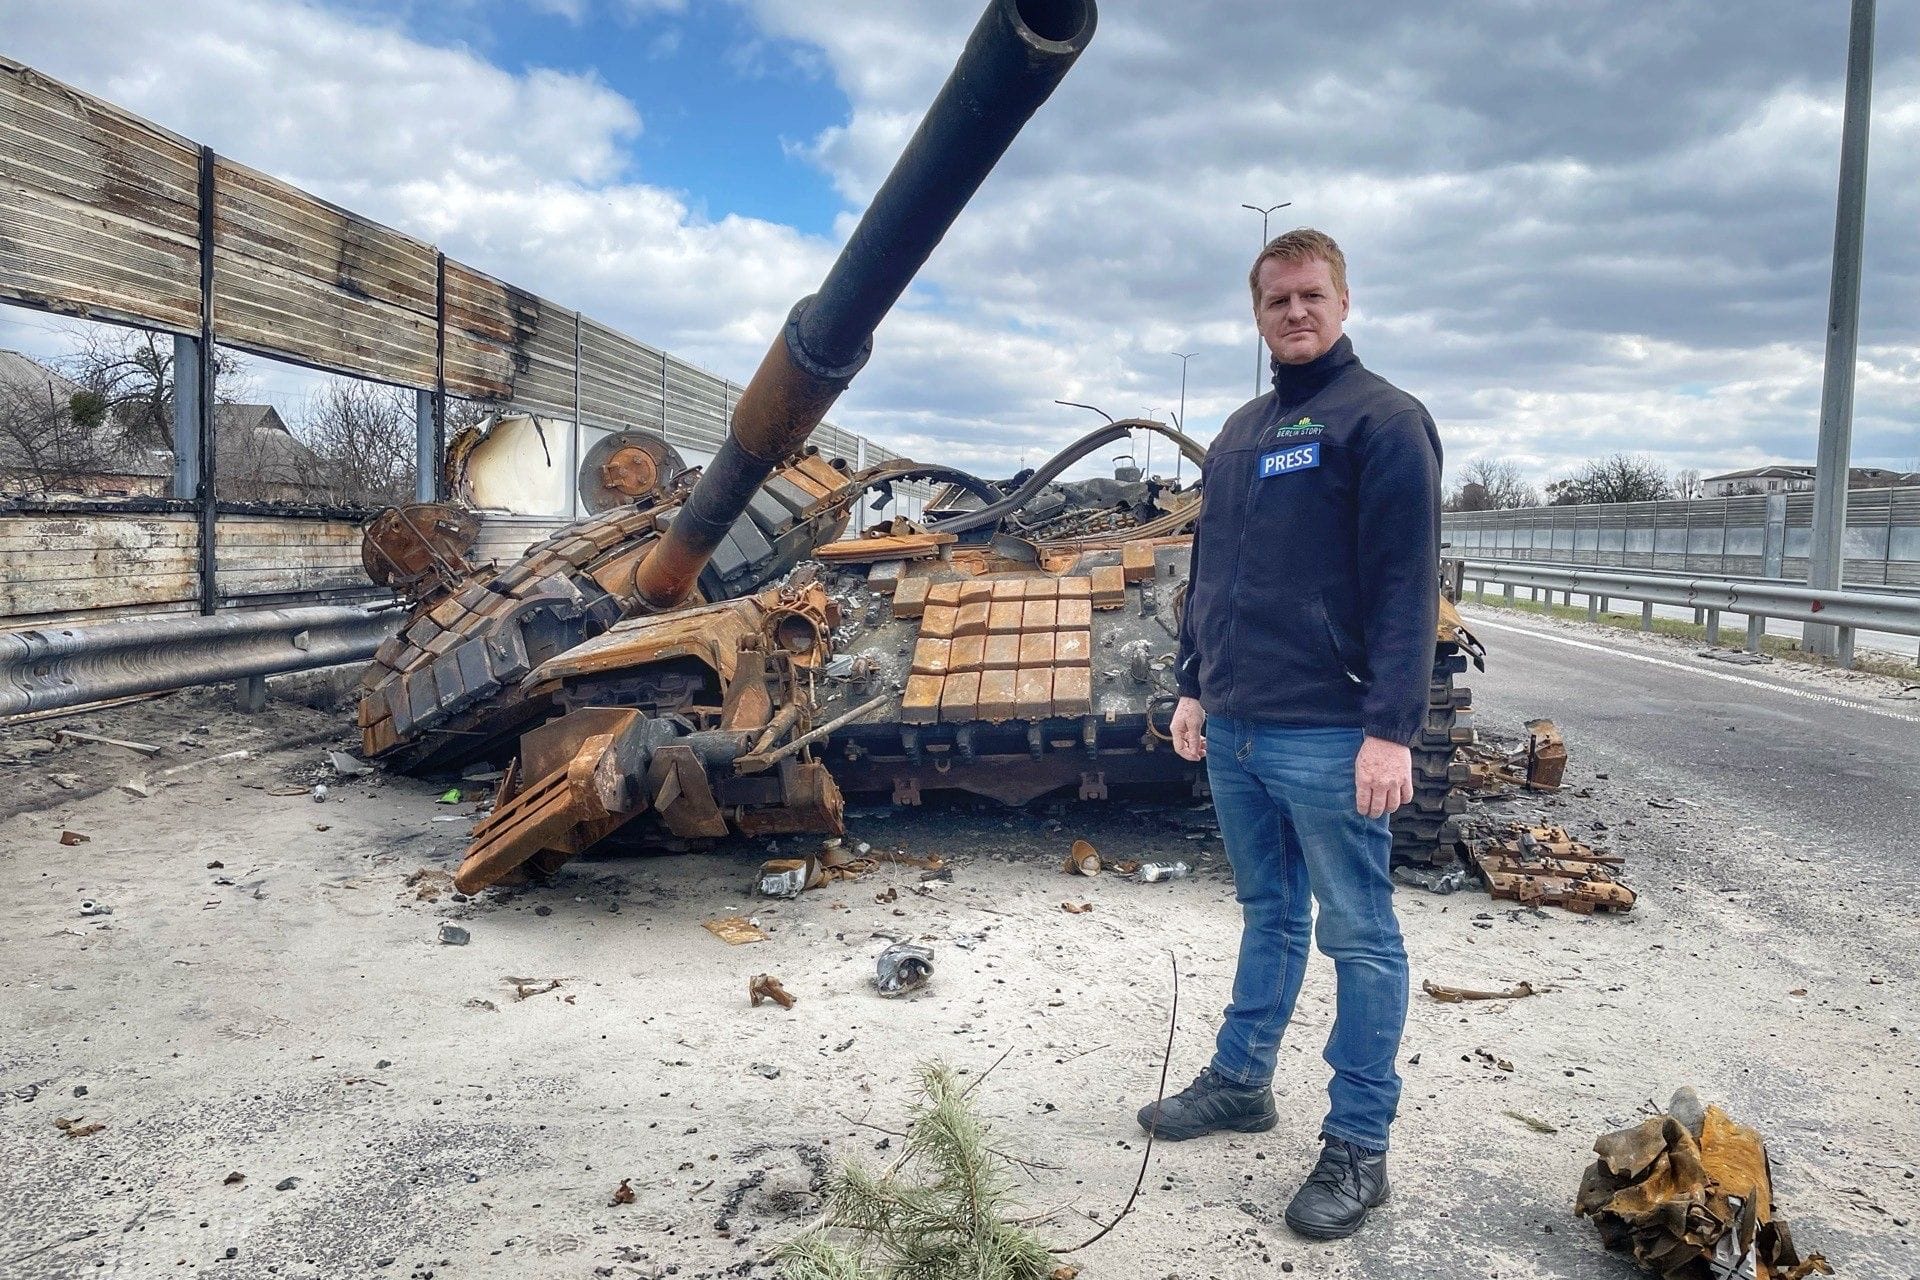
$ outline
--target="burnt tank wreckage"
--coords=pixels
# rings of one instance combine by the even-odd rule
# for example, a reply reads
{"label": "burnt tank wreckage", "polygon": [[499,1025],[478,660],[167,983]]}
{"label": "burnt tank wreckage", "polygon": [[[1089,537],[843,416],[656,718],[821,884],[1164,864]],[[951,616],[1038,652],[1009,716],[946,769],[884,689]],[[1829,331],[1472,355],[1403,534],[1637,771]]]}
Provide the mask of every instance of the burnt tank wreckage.
{"label": "burnt tank wreckage", "polygon": [[[706,838],[843,831],[843,792],[878,792],[910,805],[926,790],[959,789],[1017,804],[1064,787],[1101,800],[1110,784],[1201,783],[1201,771],[1171,751],[1172,661],[1199,491],[1127,473],[1099,485],[1058,479],[1095,450],[1142,429],[1168,436],[1197,470],[1205,451],[1169,426],[1133,419],[1094,432],[1030,474],[996,485],[951,468],[897,461],[858,472],[805,446],[807,438],[870,354],[872,333],[1007,146],[1088,43],[1096,21],[1093,0],[993,0],[970,38],[960,61],[817,293],[798,303],[735,407],[728,435],[710,465],[694,471],[659,437],[633,430],[603,443],[586,461],[580,486],[591,511],[504,566],[471,562],[477,518],[451,503],[386,511],[369,526],[362,550],[369,573],[410,601],[407,625],[377,653],[363,680],[357,715],[367,754],[411,772],[436,773],[487,759],[506,771],[454,879],[468,893],[514,875],[546,873],[609,837],[668,849]],[[1417,801],[1395,819],[1396,858],[1423,863],[1451,860],[1457,808],[1455,748],[1473,736],[1465,691],[1452,684],[1474,646],[1444,601],[1428,727],[1416,749]],[[946,484],[920,525],[900,521],[841,542],[856,500],[910,478]]]}

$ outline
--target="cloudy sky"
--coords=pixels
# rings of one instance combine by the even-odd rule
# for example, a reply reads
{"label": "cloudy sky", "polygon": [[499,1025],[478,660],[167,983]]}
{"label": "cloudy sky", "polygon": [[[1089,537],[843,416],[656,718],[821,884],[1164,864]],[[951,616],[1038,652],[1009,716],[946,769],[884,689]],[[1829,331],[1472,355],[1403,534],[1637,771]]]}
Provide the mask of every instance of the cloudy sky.
{"label": "cloudy sky", "polygon": [[[1003,474],[1097,424],[1055,397],[1166,417],[1179,401],[1179,351],[1189,352],[1188,423],[1204,437],[1253,390],[1255,355],[1244,277],[1261,221],[1239,206],[1292,200],[1273,229],[1309,223],[1335,234],[1351,259],[1355,345],[1367,363],[1424,399],[1440,424],[1450,460],[1509,457],[1543,480],[1592,455],[1628,449],[1709,472],[1814,454],[1848,14],[1844,0],[1484,0],[1478,3],[1103,0],[1098,38],[944,243],[834,419],[900,450]],[[938,86],[977,12],[974,0],[344,0],[0,0],[0,51],[734,379],[745,379],[792,300],[812,288]],[[1881,6],[1854,461],[1920,469],[1920,17],[1909,5]],[[0,346],[47,344],[46,324],[0,315]]]}

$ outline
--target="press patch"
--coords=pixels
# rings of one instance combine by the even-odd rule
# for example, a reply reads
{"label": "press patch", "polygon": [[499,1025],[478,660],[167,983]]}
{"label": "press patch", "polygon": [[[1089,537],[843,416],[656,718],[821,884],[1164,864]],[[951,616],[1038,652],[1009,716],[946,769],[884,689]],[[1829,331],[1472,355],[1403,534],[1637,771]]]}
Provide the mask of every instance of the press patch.
{"label": "press patch", "polygon": [[1319,467],[1321,459],[1321,441],[1272,450],[1259,458],[1258,477],[1264,479],[1301,470]]}

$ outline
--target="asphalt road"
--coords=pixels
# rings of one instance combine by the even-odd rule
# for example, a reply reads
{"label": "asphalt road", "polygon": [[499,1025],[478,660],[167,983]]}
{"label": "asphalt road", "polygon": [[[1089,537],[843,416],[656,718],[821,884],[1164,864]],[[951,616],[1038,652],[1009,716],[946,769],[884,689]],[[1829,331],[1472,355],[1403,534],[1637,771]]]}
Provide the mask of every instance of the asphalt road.
{"label": "asphalt road", "polygon": [[1488,671],[1468,673],[1479,714],[1497,730],[1513,733],[1519,721],[1544,715],[1566,733],[1571,753],[1655,792],[1691,800],[1700,812],[1726,823],[1761,823],[1788,846],[1839,857],[1886,886],[1913,893],[1920,883],[1908,842],[1920,817],[1920,702],[1874,696],[1887,687],[1883,681],[1861,681],[1859,688],[1799,681],[1761,666],[1737,667],[1698,657],[1687,646],[1648,644],[1534,621],[1511,622],[1495,611],[1468,609],[1468,619],[1489,649]]}

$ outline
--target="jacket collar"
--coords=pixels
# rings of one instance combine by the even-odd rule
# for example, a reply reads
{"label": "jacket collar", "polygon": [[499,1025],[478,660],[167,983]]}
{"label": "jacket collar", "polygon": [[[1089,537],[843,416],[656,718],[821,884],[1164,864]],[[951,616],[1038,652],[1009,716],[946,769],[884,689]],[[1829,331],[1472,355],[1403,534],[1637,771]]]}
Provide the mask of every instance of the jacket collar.
{"label": "jacket collar", "polygon": [[1343,334],[1326,352],[1312,361],[1302,365],[1283,364],[1276,360],[1270,361],[1273,387],[1281,405],[1296,405],[1314,396],[1343,371],[1359,364],[1349,337]]}

